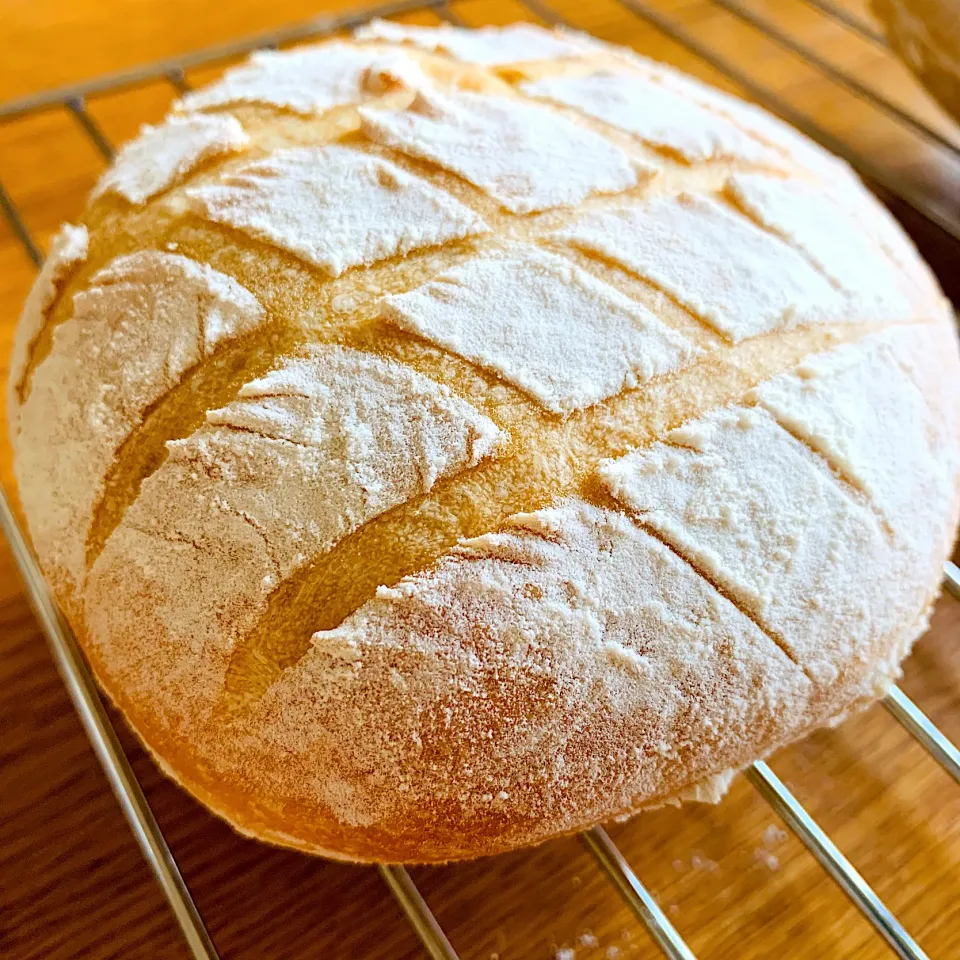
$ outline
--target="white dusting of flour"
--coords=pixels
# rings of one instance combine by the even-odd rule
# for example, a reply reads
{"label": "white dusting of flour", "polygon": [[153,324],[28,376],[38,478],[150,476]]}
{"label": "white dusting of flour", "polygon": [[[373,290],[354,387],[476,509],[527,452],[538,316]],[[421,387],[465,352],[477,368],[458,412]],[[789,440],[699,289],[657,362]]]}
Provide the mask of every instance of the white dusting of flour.
{"label": "white dusting of flour", "polygon": [[384,299],[384,315],[403,327],[495,372],[527,392],[554,413],[567,414],[677,368],[699,352],[682,335],[668,328],[650,311],[561,258],[532,247],[514,247],[502,258],[471,261],[408,293]]}
{"label": "white dusting of flour", "polygon": [[798,323],[830,319],[843,311],[843,297],[800,254],[779,239],[706,197],[683,196],[675,199],[655,199],[641,205],[609,213],[588,213],[568,229],[559,232],[555,238],[609,258],[668,291],[703,320],[734,341]]}
{"label": "white dusting of flour", "polygon": [[365,132],[375,141],[418,158],[427,159],[471,182],[513,213],[528,213],[553,207],[575,205],[593,192],[617,192],[635,184],[638,175],[630,157],[603,137],[548,109],[516,98],[463,92],[455,95],[420,94],[407,110],[361,109]]}
{"label": "white dusting of flour", "polygon": [[[93,276],[89,286],[75,296],[73,316],[55,329],[50,355],[35,373],[32,392],[22,410],[22,427],[36,440],[23,453],[23,466],[43,481],[39,489],[52,491],[32,530],[35,538],[52,546],[71,575],[79,579],[84,569],[84,547],[92,509],[100,495],[103,479],[119,447],[141,420],[144,411],[177,384],[180,378],[220,343],[259,327],[265,314],[256,298],[236,281],[207,266],[176,254],[142,251],[117,258]],[[24,489],[24,500],[31,500],[34,492]]]}
{"label": "white dusting of flour", "polygon": [[486,231],[486,224],[470,210],[425,180],[412,176],[389,162],[341,146],[288,148],[234,170],[217,183],[188,189],[187,194],[198,213],[290,252],[335,277],[349,268]]}
{"label": "white dusting of flour", "polygon": [[722,116],[664,85],[638,74],[600,72],[585,76],[554,76],[523,84],[521,88],[528,94],[573,108],[624,131],[653,146],[669,148],[689,162],[723,159],[736,159],[768,163],[775,154],[768,146],[746,133]]}
{"label": "white dusting of flour", "polygon": [[137,138],[124,146],[93,192],[93,196],[114,193],[135,204],[142,204],[184,177],[199,164],[209,159],[242,150],[249,144],[249,138],[236,118],[228,115],[197,115],[173,116],[160,126],[145,126]]}
{"label": "white dusting of flour", "polygon": [[[253,54],[247,63],[228,71],[219,82],[187,95],[182,102],[181,109],[193,111],[213,109],[244,103],[261,104],[286,109],[302,115],[317,114],[336,106],[359,101],[369,92],[368,79],[370,72],[384,56],[383,48],[358,46],[337,41],[290,51],[259,51]],[[398,50],[393,56],[395,61],[401,55]]]}

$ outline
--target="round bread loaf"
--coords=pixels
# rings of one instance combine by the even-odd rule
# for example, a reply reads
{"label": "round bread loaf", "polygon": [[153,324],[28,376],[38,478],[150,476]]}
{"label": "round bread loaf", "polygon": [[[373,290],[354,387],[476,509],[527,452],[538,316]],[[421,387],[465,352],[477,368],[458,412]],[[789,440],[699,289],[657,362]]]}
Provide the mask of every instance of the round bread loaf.
{"label": "round bread loaf", "polygon": [[892,47],[910,68],[928,91],[952,117],[960,122],[960,3],[956,0],[871,0],[872,10],[883,24]]}
{"label": "round bread loaf", "polygon": [[351,860],[442,861],[503,851],[671,801],[718,798],[736,769],[882,695],[929,618],[960,507],[960,362],[948,304],[912,245],[846,166],[761,111],[655,64],[585,37],[522,26],[469,31],[372,24],[353,36],[287,53],[259,53],[122,149],[77,225],[62,228],[21,317],[9,404],[20,493],[37,554],[105,689],[167,772],[240,831],[279,844]]}

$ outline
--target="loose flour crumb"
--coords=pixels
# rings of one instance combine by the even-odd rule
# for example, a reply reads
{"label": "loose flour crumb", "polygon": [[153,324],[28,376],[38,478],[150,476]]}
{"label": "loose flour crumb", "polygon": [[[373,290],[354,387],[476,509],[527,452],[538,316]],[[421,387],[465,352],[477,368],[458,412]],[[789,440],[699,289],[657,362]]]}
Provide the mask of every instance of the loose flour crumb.
{"label": "loose flour crumb", "polygon": [[754,857],[758,862],[762,863],[772,871],[778,869],[779,865],[779,860],[775,855],[764,849],[759,848],[754,850]]}
{"label": "loose flour crumb", "polygon": [[691,865],[694,870],[702,871],[715,872],[719,871],[719,866],[718,862],[695,853],[691,859]]}
{"label": "loose flour crumb", "polygon": [[763,836],[763,841],[765,845],[770,846],[783,842],[787,839],[787,833],[774,824],[770,824],[764,831]]}

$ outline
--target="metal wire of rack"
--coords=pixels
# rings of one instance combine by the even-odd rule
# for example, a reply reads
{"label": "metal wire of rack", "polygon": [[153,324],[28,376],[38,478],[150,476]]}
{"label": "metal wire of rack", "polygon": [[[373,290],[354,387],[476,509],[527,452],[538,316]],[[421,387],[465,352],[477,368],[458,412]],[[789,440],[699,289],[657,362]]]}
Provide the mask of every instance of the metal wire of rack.
{"label": "metal wire of rack", "polygon": [[[158,881],[193,956],[199,960],[216,960],[218,953],[122,747],[97,690],[92,673],[66,620],[59,612],[4,493],[0,487],[0,525],[25,583],[27,596],[49,643],[56,663],[88,737],[143,854]],[[401,0],[334,17],[324,17],[243,40],[0,104],[0,123],[52,108],[66,109],[106,161],[113,159],[114,146],[87,108],[87,98],[165,80],[180,95],[190,90],[185,70],[230,60],[257,49],[274,48],[352,28],[370,19],[429,9],[451,24],[462,23],[445,0]],[[618,4],[738,84],[747,94],[844,158],[869,179],[896,195],[951,237],[960,241],[960,216],[931,200],[903,177],[882,168],[821,127],[644,0],[617,0]],[[868,920],[897,956],[906,960],[923,960],[925,953],[767,764],[760,760],[745,771],[749,781]],[[960,161],[960,148],[946,137],[828,61],[737,0],[711,1],[830,77],[836,83],[901,123],[920,139]],[[596,826],[580,837],[664,955],[674,960],[695,960],[694,955],[604,829]],[[404,866],[381,865],[379,871],[432,960],[457,960],[457,954]],[[891,714],[960,785],[960,751],[899,688],[893,686],[883,703]],[[831,0],[803,0],[806,5],[867,41],[886,48],[884,35]],[[0,211],[35,267],[42,265],[42,251],[0,179]],[[543,0],[522,0],[522,6],[545,24],[564,27],[574,26]],[[960,602],[960,568],[948,561],[944,569],[946,589]]]}

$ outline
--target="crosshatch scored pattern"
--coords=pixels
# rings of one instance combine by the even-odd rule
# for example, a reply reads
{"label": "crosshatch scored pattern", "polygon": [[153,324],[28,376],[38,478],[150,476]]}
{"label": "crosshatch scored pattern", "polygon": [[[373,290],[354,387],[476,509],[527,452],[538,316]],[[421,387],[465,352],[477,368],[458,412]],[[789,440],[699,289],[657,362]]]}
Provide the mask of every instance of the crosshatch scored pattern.
{"label": "crosshatch scored pattern", "polygon": [[[534,387],[528,384],[528,388],[527,392],[532,394],[539,399],[543,400],[546,404],[547,402],[548,404],[549,400],[544,400],[545,399],[542,397],[538,397],[534,389]],[[398,304],[397,309],[400,313],[400,315],[403,315],[403,306],[402,304]],[[567,397],[567,402],[570,402],[570,398],[571,396],[576,397],[575,393],[571,395],[571,394],[568,393],[564,395]],[[589,938],[588,937],[588,942],[582,945],[585,947],[589,947],[590,946],[589,942]],[[399,300],[403,300],[403,296],[396,298]],[[561,402],[562,398],[562,397],[555,402]],[[409,322],[416,322],[415,316],[414,319]],[[725,332],[729,335],[730,334],[730,330]],[[509,382],[509,375],[507,375],[507,379]],[[491,442],[493,442],[493,438],[491,438]],[[247,310],[248,314],[250,313],[249,309],[248,311]],[[251,322],[256,319],[255,317]],[[423,330],[419,331],[417,332],[423,332],[421,331]],[[629,496],[629,493],[626,495]],[[253,311],[254,313],[257,311]],[[410,312],[409,310],[408,313]],[[425,329],[427,328],[422,328]],[[523,385],[518,385],[521,386]],[[422,320],[422,316],[421,319]]]}

